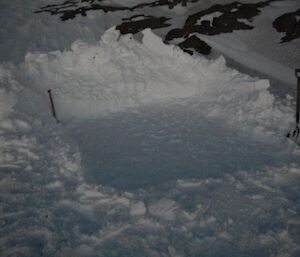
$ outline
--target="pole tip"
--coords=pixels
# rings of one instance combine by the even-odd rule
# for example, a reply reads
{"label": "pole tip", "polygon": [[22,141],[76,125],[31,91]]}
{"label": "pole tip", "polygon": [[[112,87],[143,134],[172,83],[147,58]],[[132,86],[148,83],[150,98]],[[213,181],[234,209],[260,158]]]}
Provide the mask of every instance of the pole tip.
{"label": "pole tip", "polygon": [[298,78],[300,78],[300,69],[295,69],[295,76]]}

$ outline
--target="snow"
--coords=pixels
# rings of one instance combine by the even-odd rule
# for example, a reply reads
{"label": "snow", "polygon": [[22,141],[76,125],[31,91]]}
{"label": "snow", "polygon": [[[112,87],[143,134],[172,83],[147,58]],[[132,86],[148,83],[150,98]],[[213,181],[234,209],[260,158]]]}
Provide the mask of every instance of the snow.
{"label": "snow", "polygon": [[[206,116],[214,117],[221,117],[230,122],[239,122],[241,127],[251,126],[252,130],[272,132],[268,131],[275,123],[281,134],[291,121],[289,104],[285,106],[276,102],[274,97],[268,91],[269,81],[254,79],[227,68],[223,57],[211,61],[198,57],[192,57],[178,49],[164,44],[161,39],[148,29],[143,32],[142,44],[130,36],[121,37],[115,29],[111,27],[103,36],[100,42],[92,45],[81,41],[77,41],[71,45],[71,51],[57,52],[52,52],[48,54],[34,53],[27,54],[25,61],[21,68],[37,90],[41,90],[41,84],[45,93],[48,88],[52,88],[59,118],[66,120],[71,118],[84,119],[89,119],[113,113],[146,104],[151,104],[164,100],[185,99],[196,95],[199,102],[208,105],[205,109]],[[158,62],[164,66],[163,73]]]}
{"label": "snow", "polygon": [[[210,256],[296,256],[299,252],[299,191],[300,173],[299,150],[285,140],[285,132],[293,122],[294,98],[279,98],[272,93],[272,84],[265,78],[254,78],[228,67],[223,56],[209,60],[199,56],[190,56],[174,46],[165,45],[160,37],[148,29],[141,33],[141,42],[130,35],[122,36],[112,27],[101,36],[106,27],[120,18],[92,12],[71,22],[60,23],[58,19],[44,14],[35,17],[29,10],[52,1],[24,1],[24,10],[17,0],[1,4],[2,19],[1,40],[0,69],[0,210],[1,215],[0,250],[2,256],[196,256],[203,254]],[[265,65],[272,65],[272,70],[266,70],[286,82],[290,69],[254,54],[252,46],[241,36],[231,35],[224,42],[224,52],[228,51],[236,59],[238,53]],[[57,124],[52,118],[47,91],[50,87],[53,91],[54,100],[61,123]],[[10,14],[16,10],[15,20]],[[273,74],[275,67],[280,74]],[[99,23],[107,18],[107,24]],[[138,1],[127,1],[133,5]],[[126,4],[122,0],[115,3]]]}
{"label": "snow", "polygon": [[[58,106],[59,114],[63,116],[86,117],[91,117],[108,112],[119,111],[126,107],[136,106],[139,102],[146,103],[151,101],[168,97],[182,97],[192,95],[194,91],[193,87],[187,90],[182,87],[180,80],[176,82],[174,81],[180,77],[173,78],[174,84],[166,83],[167,78],[163,75],[159,77],[157,62],[153,57],[149,55],[146,49],[143,45],[139,44],[129,36],[123,37],[119,39],[119,33],[112,28],[104,34],[101,42],[92,46],[81,41],[77,41],[71,45],[72,51],[66,51],[62,53],[57,52],[53,52],[47,55],[43,54],[27,54],[24,66],[25,71],[36,86],[43,84],[45,89],[52,88],[55,100]],[[153,80],[154,73],[158,75],[154,82]],[[147,62],[153,67],[146,67]],[[142,53],[146,59],[139,57]],[[125,70],[122,69],[126,66]]]}
{"label": "snow", "polygon": [[200,20],[197,21],[197,24],[200,25],[201,25],[201,22],[205,20],[207,20],[211,23],[210,24],[212,23],[214,18],[217,18],[221,16],[222,15],[224,14],[220,12],[215,12],[213,13],[202,16]]}
{"label": "snow", "polygon": [[288,0],[286,1],[276,1],[271,3],[270,5],[276,7],[293,7],[297,4],[295,3],[297,2]]}
{"label": "snow", "polygon": [[11,113],[16,102],[16,99],[12,92],[8,92],[5,88],[1,88],[0,91],[0,97],[1,101],[0,104],[1,110],[0,114],[1,120],[2,120],[8,116]]}
{"label": "snow", "polygon": [[173,46],[171,46],[163,44],[162,39],[154,34],[151,30],[152,29],[146,29],[142,31],[143,36],[142,43],[152,51],[157,54],[164,56],[171,56],[173,52]]}
{"label": "snow", "polygon": [[[299,56],[299,38],[287,44],[280,44],[280,38],[283,36],[279,33],[276,33],[271,23],[278,17],[286,13],[293,12],[299,8],[299,1],[287,1],[277,1],[273,2],[261,12],[259,16],[252,21],[252,25],[255,29],[247,31],[237,31],[232,34],[235,38],[237,36],[244,42],[246,42],[251,51],[254,55],[253,56],[254,61],[246,61],[245,66],[249,62],[249,67],[262,73],[268,74],[275,78],[281,80],[280,87],[294,88],[296,83],[295,76],[290,72],[295,70],[299,65],[299,59],[296,57]],[[262,62],[266,65],[255,64],[258,66],[253,67],[256,58],[262,56],[271,62]],[[251,53],[247,58],[252,59]],[[240,61],[244,61],[243,56]],[[270,70],[274,67],[274,71]],[[281,68],[277,65],[280,64]]]}
{"label": "snow", "polygon": [[252,69],[259,71],[279,80],[282,82],[292,85],[296,85],[296,79],[294,75],[294,70],[263,56],[248,48],[241,38],[240,38],[234,34],[224,34],[211,37],[206,36],[202,36],[203,40],[214,48],[221,52],[227,56]]}
{"label": "snow", "polygon": [[133,204],[132,205],[130,209],[130,214],[134,216],[143,216],[145,213],[146,209],[144,203],[141,201],[138,202]]}
{"label": "snow", "polygon": [[18,0],[14,0],[6,3],[0,3],[1,16],[0,21],[1,25],[0,38],[5,40],[0,40],[0,55],[1,61],[8,61],[16,63],[23,61],[27,52],[34,51],[40,51],[63,50],[69,47],[71,43],[80,38],[85,38],[86,41],[90,42],[94,42],[98,40],[105,29],[103,16],[95,15],[91,12],[87,18],[79,17],[76,23],[68,22],[62,23],[58,17],[51,18],[47,15],[38,15],[33,13],[43,6],[50,4],[56,4],[59,2],[55,0],[44,0],[38,1],[26,0],[22,1],[22,5]]}
{"label": "snow", "polygon": [[177,204],[176,202],[169,199],[163,198],[154,203],[149,206],[149,210],[150,214],[156,217],[167,220],[173,220],[175,219],[176,211],[178,208]]}

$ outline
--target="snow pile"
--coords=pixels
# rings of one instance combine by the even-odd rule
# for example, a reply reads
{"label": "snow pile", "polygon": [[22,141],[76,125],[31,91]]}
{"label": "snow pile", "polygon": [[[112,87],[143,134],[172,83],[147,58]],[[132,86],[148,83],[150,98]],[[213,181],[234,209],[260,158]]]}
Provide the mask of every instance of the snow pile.
{"label": "snow pile", "polygon": [[153,104],[167,100],[183,99],[196,97],[198,102],[202,105],[201,109],[206,114],[217,117],[222,116],[227,120],[245,122],[250,125],[261,126],[260,131],[270,127],[276,123],[276,128],[282,124],[285,129],[290,119],[290,108],[276,104],[273,95],[268,92],[269,81],[255,79],[228,68],[223,57],[211,61],[200,57],[192,57],[184,53],[180,49],[163,44],[162,40],[148,29],[144,30],[142,43],[138,42],[129,35],[121,37],[113,27],[105,33],[99,43],[91,45],[82,41],[77,41],[72,44],[71,51],[53,52],[48,54],[36,53],[27,54],[23,69],[30,82],[38,91],[52,88],[57,105],[59,115],[64,119],[72,117],[81,118],[92,118],[143,104]]}
{"label": "snow pile", "polygon": [[[82,118],[93,117],[110,112],[120,111],[127,107],[137,106],[141,103],[149,103],[159,99],[174,97],[185,97],[192,96],[196,91],[195,85],[187,82],[188,76],[181,77],[178,73],[181,67],[175,67],[177,74],[174,74],[174,67],[172,63],[163,71],[161,71],[161,62],[167,64],[171,57],[164,56],[164,59],[156,54],[149,53],[149,49],[136,41],[129,36],[125,36],[119,39],[119,32],[112,29],[104,34],[101,41],[95,45],[90,45],[81,41],[77,41],[71,45],[72,51],[61,52],[53,52],[50,54],[29,54],[26,56],[25,67],[26,72],[30,77],[36,86],[44,85],[46,89],[52,87],[59,106],[59,112],[64,116],[73,116]],[[163,45],[161,41],[159,47],[172,48]]]}

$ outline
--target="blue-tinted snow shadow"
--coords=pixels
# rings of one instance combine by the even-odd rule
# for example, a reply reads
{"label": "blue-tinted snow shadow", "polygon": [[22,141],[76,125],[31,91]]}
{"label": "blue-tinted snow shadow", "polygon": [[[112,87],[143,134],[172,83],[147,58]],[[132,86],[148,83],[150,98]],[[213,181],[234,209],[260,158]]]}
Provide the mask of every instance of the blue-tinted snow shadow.
{"label": "blue-tinted snow shadow", "polygon": [[82,165],[86,171],[86,177],[89,182],[99,184],[111,186],[118,189],[131,190],[153,186],[160,186],[167,182],[174,180],[191,178],[202,179],[208,177],[219,177],[225,174],[242,170],[257,170],[269,165],[273,166],[296,161],[292,155],[279,143],[273,144],[255,140],[253,136],[244,133],[226,125],[221,121],[210,119],[193,110],[183,108],[171,109],[156,108],[149,111],[140,110],[135,113],[123,113],[100,119],[76,123],[69,127],[71,133],[78,142],[82,158]]}

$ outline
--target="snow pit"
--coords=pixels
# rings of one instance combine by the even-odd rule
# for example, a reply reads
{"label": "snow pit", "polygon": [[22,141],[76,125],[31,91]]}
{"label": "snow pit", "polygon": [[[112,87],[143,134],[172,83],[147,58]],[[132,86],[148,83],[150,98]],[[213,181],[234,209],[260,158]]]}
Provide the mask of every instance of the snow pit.
{"label": "snow pit", "polygon": [[[149,30],[144,31],[142,44],[129,36],[121,37],[113,30],[109,30],[97,44],[78,41],[73,44],[72,49],[64,52],[38,53],[29,54],[25,63],[21,67],[10,66],[11,73],[0,66],[0,183],[2,220],[0,252],[5,256],[196,256],[203,254],[210,256],[299,256],[299,158],[286,149],[285,139],[282,135],[293,113],[288,104],[280,104],[268,90],[269,82],[247,76],[226,67],[224,58],[210,61],[200,57],[191,57],[177,48],[165,45]],[[83,28],[75,21],[60,26],[63,39],[58,48],[53,45],[57,37],[47,22],[43,28],[52,40],[47,43],[51,49],[64,49],[74,36],[88,39],[85,33],[74,33],[74,28]],[[46,91],[50,87],[54,90],[58,113],[63,122],[57,125],[51,116]],[[272,135],[275,143],[261,141],[245,132],[244,128]],[[28,49],[36,49],[30,40],[22,48],[7,55],[19,55]],[[242,53],[251,49],[244,45],[231,44]],[[23,91],[17,93],[18,81],[24,85]],[[81,118],[75,122],[69,121],[71,117]],[[101,26],[91,26],[98,32]],[[2,15],[9,24],[8,15]],[[4,45],[13,46],[8,40]],[[37,26],[29,26],[32,32]],[[32,34],[25,30],[19,33]],[[130,0],[133,5],[138,0]],[[281,133],[277,138],[273,134]]]}

